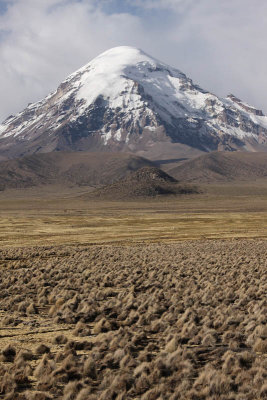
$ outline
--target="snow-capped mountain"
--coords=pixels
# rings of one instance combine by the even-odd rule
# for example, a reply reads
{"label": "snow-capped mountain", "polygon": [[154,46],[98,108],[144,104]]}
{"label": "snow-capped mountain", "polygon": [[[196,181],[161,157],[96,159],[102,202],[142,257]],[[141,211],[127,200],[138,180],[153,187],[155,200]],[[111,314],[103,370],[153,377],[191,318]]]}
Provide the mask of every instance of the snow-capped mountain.
{"label": "snow-capped mountain", "polygon": [[184,73],[153,58],[138,49],[131,47],[123,46],[108,50],[74,73],[61,83],[57,90],[49,95],[43,100],[30,105],[16,116],[11,116],[0,125],[0,155],[8,157],[12,157],[35,152],[47,152],[57,150],[121,150],[137,152],[151,148],[159,143],[180,144],[204,151],[241,149],[252,151],[267,147],[267,117],[260,111],[244,103],[232,94],[225,99],[220,98],[196,85]]}

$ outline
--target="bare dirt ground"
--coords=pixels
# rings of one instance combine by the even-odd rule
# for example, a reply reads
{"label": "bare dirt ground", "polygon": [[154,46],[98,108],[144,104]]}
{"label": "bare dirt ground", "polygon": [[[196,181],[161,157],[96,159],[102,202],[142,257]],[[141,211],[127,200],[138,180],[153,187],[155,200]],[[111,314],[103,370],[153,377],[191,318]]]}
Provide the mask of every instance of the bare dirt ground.
{"label": "bare dirt ground", "polygon": [[225,187],[213,187],[201,195],[135,202],[95,202],[85,201],[82,193],[46,191],[11,192],[0,194],[0,269],[0,398],[24,400],[60,399],[69,400],[141,399],[242,400],[267,399],[267,353],[267,256],[267,197],[264,188],[256,186]]}

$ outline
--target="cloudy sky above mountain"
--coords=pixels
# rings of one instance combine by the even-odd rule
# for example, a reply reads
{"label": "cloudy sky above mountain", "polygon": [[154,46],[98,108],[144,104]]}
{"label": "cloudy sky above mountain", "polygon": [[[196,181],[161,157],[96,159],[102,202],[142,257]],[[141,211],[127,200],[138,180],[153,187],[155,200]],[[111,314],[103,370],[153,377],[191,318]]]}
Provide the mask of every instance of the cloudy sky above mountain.
{"label": "cloudy sky above mountain", "polygon": [[129,45],[138,47],[155,57],[180,69],[201,86],[221,96],[225,96],[231,92],[242,99],[267,112],[266,78],[267,62],[266,42],[267,28],[267,0],[188,0],[0,0],[0,120],[21,110],[29,103],[41,99],[51,91],[68,75],[108,48],[123,45]]}

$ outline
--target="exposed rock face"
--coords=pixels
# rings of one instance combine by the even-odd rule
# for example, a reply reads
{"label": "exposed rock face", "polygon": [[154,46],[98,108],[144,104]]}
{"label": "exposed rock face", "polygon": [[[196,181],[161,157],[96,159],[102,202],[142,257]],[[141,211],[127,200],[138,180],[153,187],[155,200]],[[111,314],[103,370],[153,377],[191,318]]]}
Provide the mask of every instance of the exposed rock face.
{"label": "exposed rock face", "polygon": [[12,157],[39,152],[48,152],[58,150],[138,151],[151,148],[157,143],[181,143],[203,151],[244,149],[252,150],[267,146],[267,119],[261,111],[247,105],[232,95],[225,99],[221,99],[197,86],[183,73],[156,60],[137,49],[123,46],[107,51],[67,78],[56,91],[41,101],[30,105],[18,115],[9,117],[0,127],[0,156]]}
{"label": "exposed rock face", "polygon": [[263,110],[259,110],[243,102],[238,98],[232,94],[231,94],[227,96],[227,100],[228,99],[235,103],[244,110],[255,115],[260,116],[264,116],[264,115],[262,111]]}

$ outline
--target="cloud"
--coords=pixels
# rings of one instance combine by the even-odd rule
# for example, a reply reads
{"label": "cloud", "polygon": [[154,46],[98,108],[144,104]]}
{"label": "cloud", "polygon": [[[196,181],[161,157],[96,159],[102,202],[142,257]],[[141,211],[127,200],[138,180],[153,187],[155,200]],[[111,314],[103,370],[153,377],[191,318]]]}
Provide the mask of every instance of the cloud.
{"label": "cloud", "polygon": [[258,107],[263,107],[267,112],[267,101],[265,92],[267,59],[266,50],[267,20],[267,4],[265,0],[257,0],[253,2],[249,0],[224,0],[220,1],[207,0],[199,2],[197,7],[192,7],[186,18],[178,28],[174,28],[170,35],[177,43],[177,47],[187,51],[191,51],[191,55],[187,56],[184,66],[187,72],[201,81],[201,84],[224,95],[232,91]]}
{"label": "cloud", "polygon": [[195,0],[126,0],[129,2],[133,3],[137,6],[146,9],[166,9],[173,10],[177,12],[180,12],[185,10],[189,7],[194,3],[195,3]]}
{"label": "cloud", "polygon": [[179,68],[203,87],[225,97],[230,91],[257,107],[261,107],[267,111],[266,84],[266,66],[267,60],[265,40],[267,33],[267,0],[219,0],[74,0],[8,0],[0,18],[0,120],[22,109],[29,103],[42,98],[51,91],[69,74],[108,48],[120,45],[131,45],[139,47],[159,59]]}
{"label": "cloud", "polygon": [[141,41],[143,34],[143,29],[138,18],[129,14],[117,14],[107,15],[92,1],[76,2],[72,1],[38,0],[17,0],[10,4],[8,11],[0,17],[0,24],[2,33],[0,33],[0,115],[2,119],[11,113],[17,112],[30,102],[40,99],[52,90],[69,74],[86,63],[103,51],[111,47],[135,42],[131,38]]}

